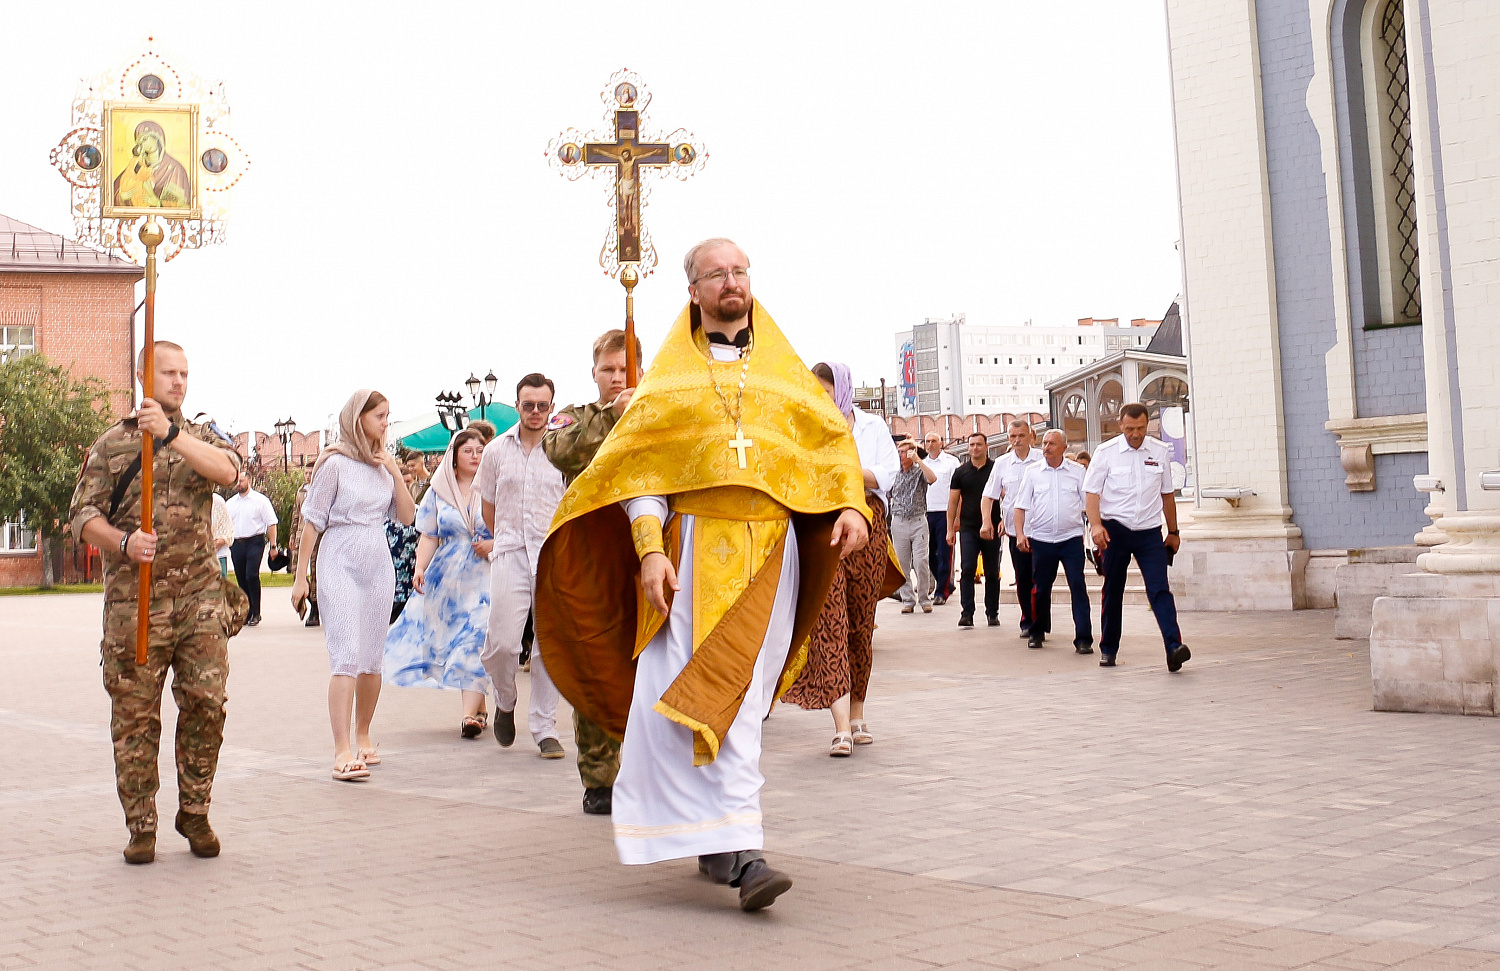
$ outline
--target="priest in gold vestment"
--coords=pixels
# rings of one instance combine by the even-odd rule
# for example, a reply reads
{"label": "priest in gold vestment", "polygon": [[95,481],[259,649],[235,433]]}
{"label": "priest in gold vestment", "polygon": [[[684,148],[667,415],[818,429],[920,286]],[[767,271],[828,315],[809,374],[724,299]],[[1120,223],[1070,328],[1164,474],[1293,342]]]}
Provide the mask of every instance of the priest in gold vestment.
{"label": "priest in gold vestment", "polygon": [[762,859],[760,729],[773,701],[792,684],[806,659],[808,639],[842,557],[865,545],[870,517],[850,426],[750,292],[749,261],[734,243],[720,238],[696,245],[685,258],[691,302],[678,318],[629,405],[591,463],[565,493],[540,556],[537,584],[537,639],[558,689],[582,714],[624,739],[612,803],[616,845],[623,864],[643,864],[697,855],[702,873],[738,889],[741,909],[758,911],[791,887],[791,880]]}

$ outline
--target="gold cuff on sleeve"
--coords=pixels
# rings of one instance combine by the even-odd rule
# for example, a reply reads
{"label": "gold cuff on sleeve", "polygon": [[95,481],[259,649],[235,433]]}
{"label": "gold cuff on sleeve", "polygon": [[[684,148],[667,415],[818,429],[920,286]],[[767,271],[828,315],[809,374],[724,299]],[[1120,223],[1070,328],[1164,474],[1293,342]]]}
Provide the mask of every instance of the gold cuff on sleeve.
{"label": "gold cuff on sleeve", "polygon": [[632,520],[632,537],[638,557],[642,558],[651,553],[665,553],[662,522],[655,515],[647,515]]}

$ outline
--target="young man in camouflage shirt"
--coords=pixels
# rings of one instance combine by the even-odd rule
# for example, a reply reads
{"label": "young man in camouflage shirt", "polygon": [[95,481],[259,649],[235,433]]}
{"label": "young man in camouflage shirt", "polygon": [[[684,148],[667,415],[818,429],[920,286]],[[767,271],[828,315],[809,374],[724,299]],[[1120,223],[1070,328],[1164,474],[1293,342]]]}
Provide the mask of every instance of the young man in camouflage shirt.
{"label": "young man in camouflage shirt", "polygon": [[[91,446],[72,499],[70,517],[74,537],[101,549],[105,573],[102,655],[103,680],[112,702],[111,725],[118,791],[131,839],[123,854],[130,864],[154,861],[161,696],[168,669],[174,670],[173,695],[179,710],[176,743],[179,801],[175,825],[197,857],[215,857],[221,847],[206,818],[224,726],[230,596],[243,596],[220,578],[211,527],[213,487],[234,485],[242,462],[232,443],[209,423],[191,423],[180,413],[187,386],[188,360],[179,345],[159,340],[154,346],[154,398],[146,398],[132,416],[112,426]],[[140,437],[143,430],[155,437],[152,533],[141,531]],[[138,572],[141,563],[152,563],[147,664],[136,665]]]}
{"label": "young man in camouflage shirt", "polygon": [[[600,336],[593,344],[594,364],[592,374],[599,391],[599,398],[595,403],[569,406],[554,414],[543,444],[547,457],[563,474],[567,486],[587,467],[629,403],[634,389],[627,387],[626,342],[624,330],[614,329]],[[612,813],[612,787],[619,770],[620,742],[590,720],[574,712],[574,723],[580,776],[585,789],[583,808],[586,813],[607,815]],[[637,360],[641,359],[640,344],[637,338]]]}

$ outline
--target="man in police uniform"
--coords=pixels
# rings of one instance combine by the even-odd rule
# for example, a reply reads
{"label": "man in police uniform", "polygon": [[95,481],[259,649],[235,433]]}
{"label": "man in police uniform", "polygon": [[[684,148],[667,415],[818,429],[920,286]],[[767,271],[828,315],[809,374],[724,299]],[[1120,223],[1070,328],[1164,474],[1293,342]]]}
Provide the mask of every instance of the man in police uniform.
{"label": "man in police uniform", "polygon": [[[1084,481],[1088,516],[1095,545],[1105,558],[1100,650],[1102,667],[1114,667],[1121,636],[1123,598],[1130,558],[1134,556],[1142,574],[1150,604],[1165,642],[1168,670],[1175,673],[1192,655],[1181,639],[1174,599],[1168,584],[1169,551],[1174,555],[1180,544],[1170,463],[1172,451],[1161,441],[1147,437],[1148,411],[1141,403],[1129,403],[1121,409],[1119,423],[1121,434],[1100,446],[1093,456]],[[1164,520],[1168,531],[1164,542],[1161,529]]]}
{"label": "man in police uniform", "polygon": [[[614,329],[600,336],[593,344],[594,365],[592,374],[599,391],[599,399],[593,403],[562,408],[553,418],[543,442],[547,457],[564,475],[565,485],[569,485],[588,465],[628,405],[633,392],[627,385],[626,339],[624,330]],[[583,807],[586,814],[612,814],[612,787],[619,770],[620,742],[590,720],[574,712],[574,723],[580,776],[585,789]],[[641,347],[637,338],[637,360],[641,360]]]}
{"label": "man in police uniform", "polygon": [[[211,425],[188,422],[180,411],[187,387],[188,363],[181,346],[161,340],[154,344],[155,398],[145,398],[136,413],[108,429],[91,447],[72,499],[70,515],[73,535],[101,549],[105,576],[102,654],[103,680],[112,702],[111,725],[118,791],[131,839],[123,854],[132,865],[154,861],[161,695],[168,668],[174,670],[173,693],[178,709],[176,751],[180,803],[175,825],[197,857],[216,857],[221,847],[206,818],[224,725],[230,597],[217,565],[211,531],[212,490],[236,483],[241,463],[232,443]],[[141,531],[140,436],[143,430],[155,437],[153,511],[154,533]],[[136,666],[138,570],[141,563],[152,563],[147,664]]]}

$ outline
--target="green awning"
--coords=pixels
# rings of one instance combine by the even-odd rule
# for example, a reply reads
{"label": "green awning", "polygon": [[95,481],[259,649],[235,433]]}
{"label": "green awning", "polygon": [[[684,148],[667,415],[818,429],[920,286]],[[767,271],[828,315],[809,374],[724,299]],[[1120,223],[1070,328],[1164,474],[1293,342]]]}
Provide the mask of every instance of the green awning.
{"label": "green awning", "polygon": [[[398,439],[400,446],[423,453],[441,453],[446,450],[452,435],[440,422]],[[468,413],[470,421],[478,420],[482,417],[494,424],[498,432],[502,433],[506,431],[518,421],[518,414],[515,409],[502,403],[492,403],[487,405],[482,414],[479,408],[471,409]]]}

